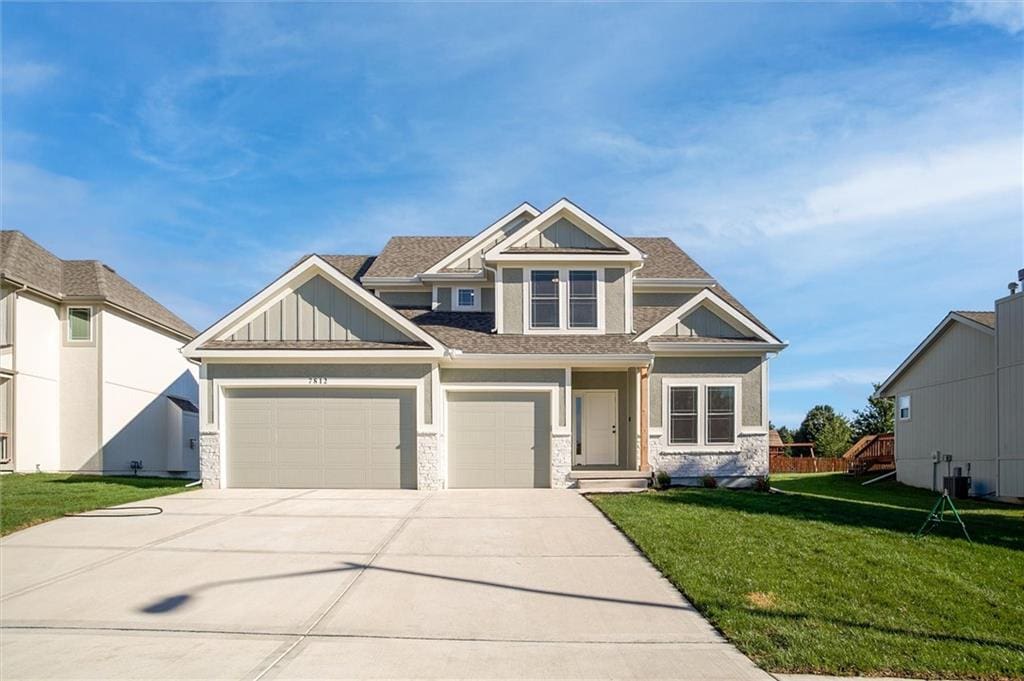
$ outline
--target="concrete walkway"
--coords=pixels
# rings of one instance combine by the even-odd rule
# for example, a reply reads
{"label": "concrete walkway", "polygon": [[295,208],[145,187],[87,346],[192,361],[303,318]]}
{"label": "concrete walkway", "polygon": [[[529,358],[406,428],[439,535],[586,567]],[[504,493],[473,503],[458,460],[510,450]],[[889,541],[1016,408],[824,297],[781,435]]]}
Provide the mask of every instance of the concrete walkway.
{"label": "concrete walkway", "polygon": [[577,493],[551,490],[415,492],[315,490],[202,490],[140,503],[162,506],[162,515],[130,518],[65,518],[20,532],[0,541],[0,678],[219,678],[232,679],[443,678],[591,678],[772,679],[722,639],[601,514]]}

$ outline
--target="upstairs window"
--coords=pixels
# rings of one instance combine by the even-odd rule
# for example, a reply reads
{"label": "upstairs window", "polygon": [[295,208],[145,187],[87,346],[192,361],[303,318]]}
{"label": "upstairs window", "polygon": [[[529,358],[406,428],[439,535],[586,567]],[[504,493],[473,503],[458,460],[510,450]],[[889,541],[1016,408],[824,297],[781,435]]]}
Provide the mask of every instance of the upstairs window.
{"label": "upstairs window", "polygon": [[536,270],[531,272],[531,300],[530,319],[532,328],[560,328],[559,307],[559,274],[557,270]]}
{"label": "upstairs window", "polygon": [[91,341],[91,323],[92,309],[87,307],[73,307],[68,309],[68,337],[70,341]]}
{"label": "upstairs window", "polygon": [[722,444],[735,442],[735,388],[731,386],[707,386],[707,418],[706,431],[708,444]]}
{"label": "upstairs window", "polygon": [[904,421],[910,420],[911,416],[911,399],[910,395],[900,395],[898,398],[898,410],[899,420]]}
{"label": "upstairs window", "polygon": [[597,328],[598,322],[597,271],[569,271],[569,328]]}
{"label": "upstairs window", "polygon": [[477,289],[473,288],[457,288],[455,298],[455,310],[476,311],[480,310],[479,301],[479,293]]}

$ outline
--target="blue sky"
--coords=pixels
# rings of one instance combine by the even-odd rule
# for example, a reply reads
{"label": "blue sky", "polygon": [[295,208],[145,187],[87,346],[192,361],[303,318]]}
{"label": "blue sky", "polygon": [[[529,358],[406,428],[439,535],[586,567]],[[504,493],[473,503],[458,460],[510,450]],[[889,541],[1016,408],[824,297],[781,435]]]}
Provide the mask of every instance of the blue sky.
{"label": "blue sky", "polygon": [[792,345],[772,365],[771,415],[775,423],[797,425],[808,407],[824,401],[849,413],[950,309],[989,309],[1024,262],[1023,134],[1024,4],[993,3],[572,5],[362,4],[2,4],[3,80],[2,223],[22,230],[64,258],[100,258],[201,329],[228,311],[305,253],[373,253],[393,234],[471,234],[525,199],[540,207],[567,195],[624,235],[670,235]]}

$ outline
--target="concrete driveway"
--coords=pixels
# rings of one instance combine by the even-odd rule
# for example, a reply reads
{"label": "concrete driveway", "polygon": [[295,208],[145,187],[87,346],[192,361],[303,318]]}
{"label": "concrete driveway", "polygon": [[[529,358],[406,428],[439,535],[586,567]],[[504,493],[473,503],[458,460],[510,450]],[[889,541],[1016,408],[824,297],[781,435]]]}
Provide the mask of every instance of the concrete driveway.
{"label": "concrete driveway", "polygon": [[145,502],[163,507],[162,515],[128,518],[65,518],[11,535],[0,543],[0,678],[227,678],[236,679],[347,678],[621,678],[770,679],[723,639],[587,500],[573,492],[548,490],[495,491],[201,490]]}

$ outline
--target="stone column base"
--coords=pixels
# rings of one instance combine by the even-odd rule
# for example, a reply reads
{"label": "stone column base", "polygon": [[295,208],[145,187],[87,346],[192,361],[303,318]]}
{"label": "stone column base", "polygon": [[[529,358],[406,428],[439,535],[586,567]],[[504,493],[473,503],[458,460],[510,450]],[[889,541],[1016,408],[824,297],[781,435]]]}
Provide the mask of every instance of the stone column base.
{"label": "stone column base", "polygon": [[439,445],[439,437],[437,433],[427,432],[417,434],[417,488],[421,490],[440,490],[446,488],[447,476],[447,466]]}
{"label": "stone column base", "polygon": [[200,476],[203,488],[221,488],[221,457],[219,433],[215,431],[205,431],[200,434],[199,452]]}
{"label": "stone column base", "polygon": [[570,433],[556,433],[551,436],[551,488],[572,488],[575,483],[570,477],[572,461],[572,446]]}

